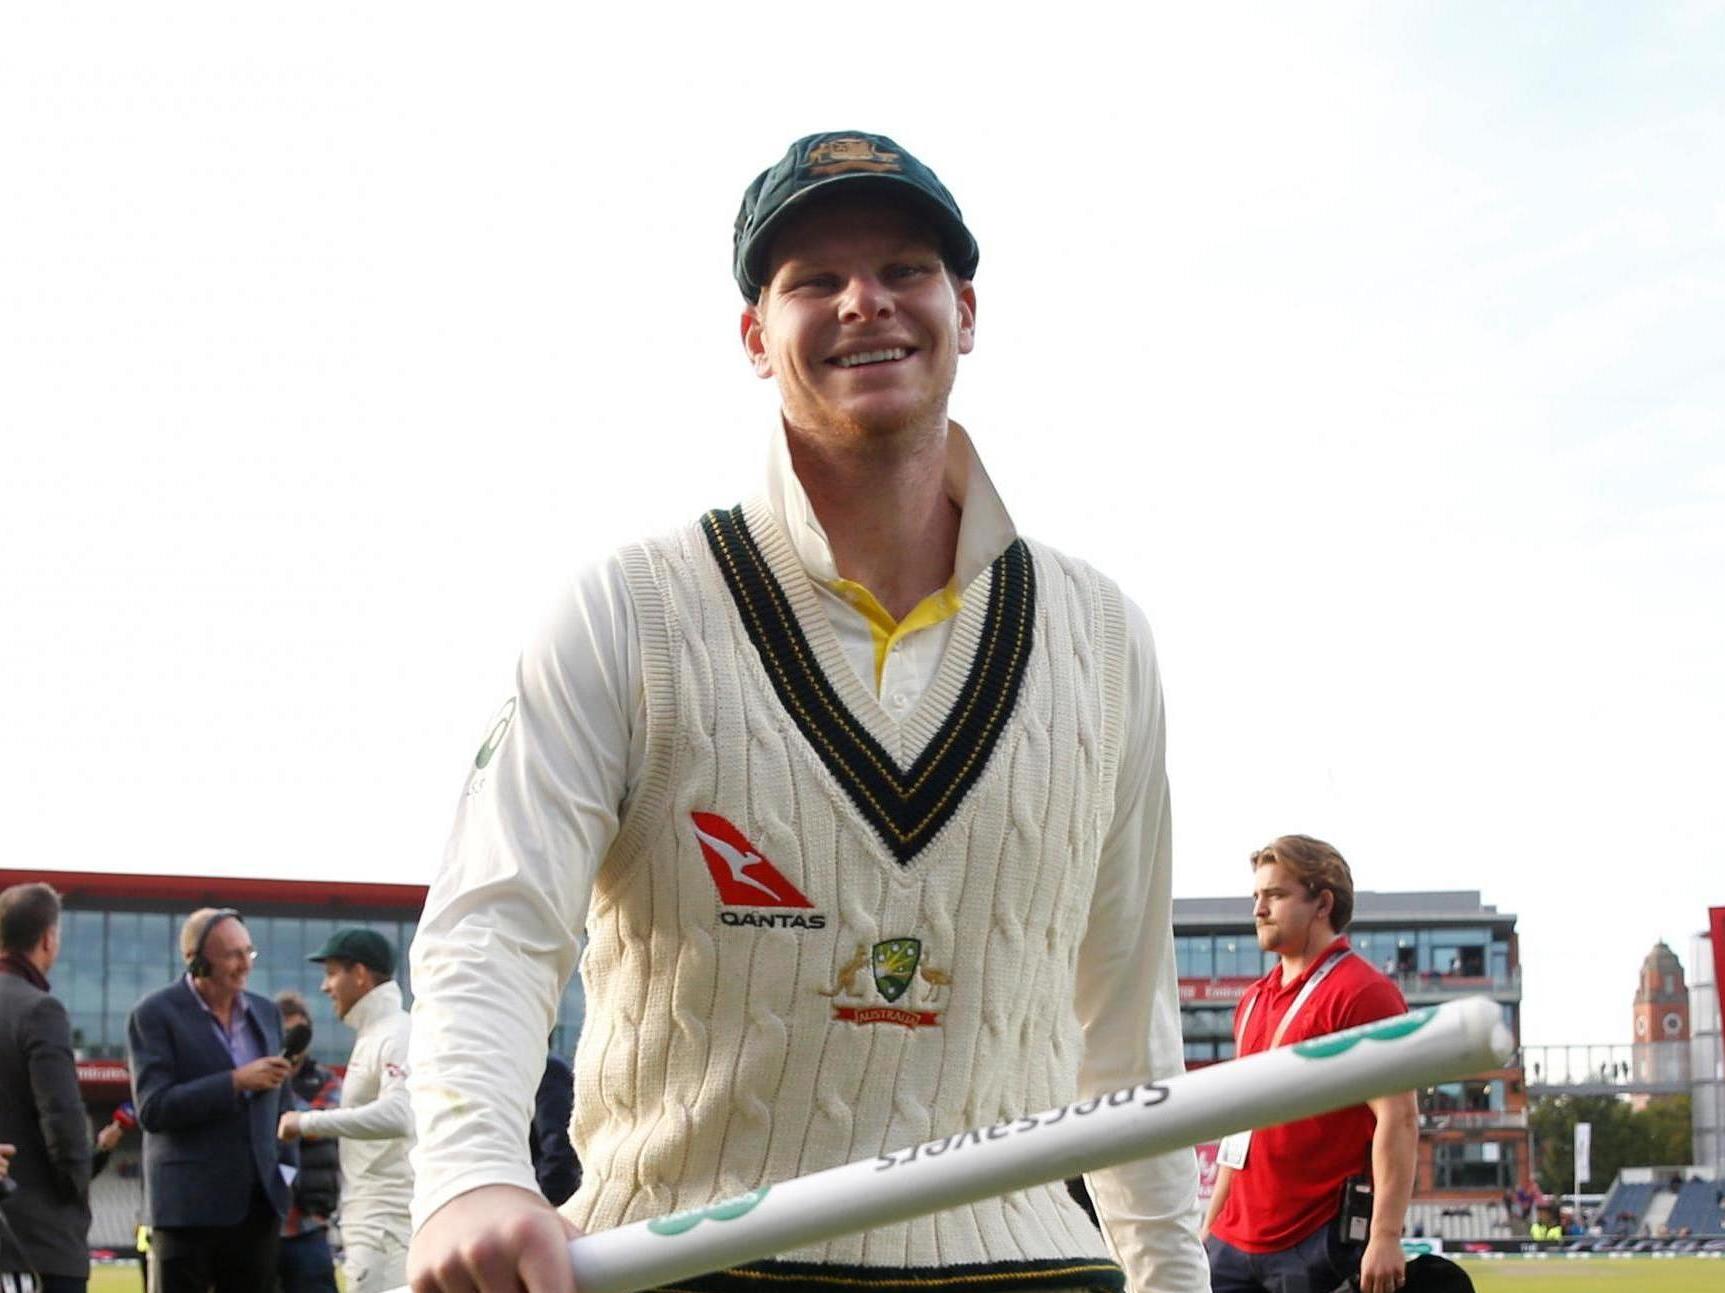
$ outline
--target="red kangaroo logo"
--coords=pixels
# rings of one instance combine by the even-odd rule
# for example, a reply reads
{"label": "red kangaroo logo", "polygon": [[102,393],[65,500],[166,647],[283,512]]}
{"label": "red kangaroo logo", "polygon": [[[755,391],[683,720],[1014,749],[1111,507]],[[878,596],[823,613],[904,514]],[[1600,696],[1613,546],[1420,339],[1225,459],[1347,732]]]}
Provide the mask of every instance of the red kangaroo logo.
{"label": "red kangaroo logo", "polygon": [[717,814],[695,812],[690,814],[699,846],[724,904],[730,906],[798,908],[810,908],[814,905],[776,869],[735,826]]}

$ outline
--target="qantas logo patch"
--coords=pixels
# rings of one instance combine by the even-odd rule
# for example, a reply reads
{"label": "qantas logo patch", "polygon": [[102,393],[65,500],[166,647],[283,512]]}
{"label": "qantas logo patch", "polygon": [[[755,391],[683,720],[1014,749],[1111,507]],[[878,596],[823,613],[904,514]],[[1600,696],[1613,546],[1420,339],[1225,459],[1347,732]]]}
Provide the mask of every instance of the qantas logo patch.
{"label": "qantas logo patch", "polygon": [[695,836],[724,908],[766,908],[789,909],[779,913],[722,910],[721,917],[723,924],[824,929],[825,917],[819,914],[801,915],[815,906],[732,824],[717,814],[693,812],[690,816]]}

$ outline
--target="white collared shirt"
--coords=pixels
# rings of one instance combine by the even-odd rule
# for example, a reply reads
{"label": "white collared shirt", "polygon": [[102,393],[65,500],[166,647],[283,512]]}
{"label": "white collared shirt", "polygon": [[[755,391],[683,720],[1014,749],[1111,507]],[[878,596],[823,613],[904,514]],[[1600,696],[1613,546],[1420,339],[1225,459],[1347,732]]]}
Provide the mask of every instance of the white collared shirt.
{"label": "white collared shirt", "polygon": [[[621,561],[616,556],[582,574],[521,660],[514,721],[532,728],[535,758],[532,812],[505,817],[497,796],[472,794],[486,770],[477,770],[411,950],[415,1000],[409,1084],[418,1128],[414,1225],[459,1193],[496,1182],[537,1189],[525,1146],[527,1121],[543,1065],[543,1043],[561,991],[574,966],[593,883],[644,765],[646,716],[639,641]],[[1142,613],[1128,602],[1124,742],[1117,780],[1116,811],[1100,858],[1087,935],[1081,948],[1074,1005],[1087,1045],[1077,1084],[1082,1093],[1105,1091],[1184,1071],[1171,921],[1171,842],[1161,693],[1150,633]],[[854,603],[855,589],[840,579],[829,541],[794,471],[781,427],[768,462],[766,499],[801,560],[853,668],[894,713],[912,710],[935,676],[954,623],[949,613],[896,637],[882,658],[880,625]],[[1208,1266],[1197,1238],[1196,1163],[1189,1149],[1095,1174],[1089,1180],[1110,1245],[1136,1291],[1194,1293],[1208,1289]],[[946,493],[962,510],[950,596],[957,600],[1018,534],[964,430],[953,423],[947,446]]]}
{"label": "white collared shirt", "polygon": [[[819,594],[822,605],[854,670],[897,719],[909,712],[933,678],[944,655],[962,593],[1018,538],[1016,529],[963,428],[951,422],[943,482],[945,495],[961,510],[953,573],[945,591],[949,602],[939,620],[894,638],[891,648],[881,659],[879,626],[857,602],[861,588],[840,577],[829,539],[793,469],[785,434],[774,435],[767,470],[767,500]],[[907,625],[921,618],[915,610],[904,618]]]}

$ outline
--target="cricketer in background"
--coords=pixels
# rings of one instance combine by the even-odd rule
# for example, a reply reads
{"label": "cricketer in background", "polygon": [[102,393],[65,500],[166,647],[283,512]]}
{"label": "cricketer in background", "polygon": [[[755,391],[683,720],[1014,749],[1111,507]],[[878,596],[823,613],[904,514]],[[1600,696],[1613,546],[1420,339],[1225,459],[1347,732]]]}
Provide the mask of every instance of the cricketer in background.
{"label": "cricketer in background", "polygon": [[343,1265],[348,1293],[380,1293],[405,1283],[412,1177],[409,1154],[414,1138],[412,1112],[406,1085],[410,1024],[394,974],[396,953],[387,940],[373,929],[339,928],[309,960],[325,964],[322,991],[331,998],[341,1019],[358,1033],[342,1085],[340,1109],[295,1111],[282,1115],[279,1132],[282,1139],[339,1137],[343,1181],[339,1220],[344,1250]]}

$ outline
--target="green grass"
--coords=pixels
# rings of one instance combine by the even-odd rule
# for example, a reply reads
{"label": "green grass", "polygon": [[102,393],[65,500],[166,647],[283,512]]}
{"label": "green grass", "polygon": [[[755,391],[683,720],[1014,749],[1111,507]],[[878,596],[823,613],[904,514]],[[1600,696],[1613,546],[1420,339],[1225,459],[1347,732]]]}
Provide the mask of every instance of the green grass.
{"label": "green grass", "polygon": [[1593,1257],[1586,1259],[1551,1258],[1543,1260],[1508,1258],[1501,1260],[1467,1260],[1460,1263],[1473,1280],[1478,1293],[1644,1293],[1716,1293],[1725,1286],[1725,1260],[1685,1257],[1671,1259],[1642,1257],[1616,1259]]}
{"label": "green grass", "polygon": [[[1645,1257],[1614,1259],[1595,1257],[1585,1260],[1508,1258],[1501,1260],[1468,1260],[1461,1263],[1480,1293],[1622,1293],[1718,1293],[1725,1285],[1725,1261],[1694,1258],[1657,1259]],[[136,1266],[95,1266],[89,1288],[91,1293],[140,1293],[142,1285]]]}
{"label": "green grass", "polygon": [[88,1289],[92,1293],[142,1293],[143,1284],[141,1275],[135,1262],[122,1265],[93,1265]]}
{"label": "green grass", "polygon": [[[116,1265],[93,1265],[88,1287],[89,1293],[142,1293],[143,1285],[142,1278],[135,1261]],[[339,1266],[336,1272],[338,1287],[346,1287]]]}

